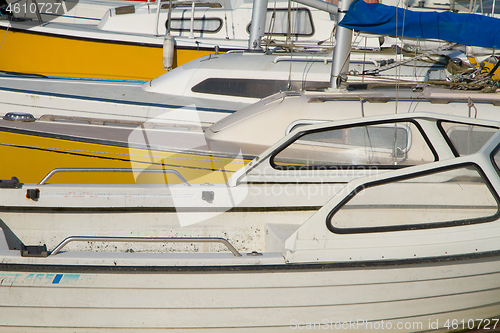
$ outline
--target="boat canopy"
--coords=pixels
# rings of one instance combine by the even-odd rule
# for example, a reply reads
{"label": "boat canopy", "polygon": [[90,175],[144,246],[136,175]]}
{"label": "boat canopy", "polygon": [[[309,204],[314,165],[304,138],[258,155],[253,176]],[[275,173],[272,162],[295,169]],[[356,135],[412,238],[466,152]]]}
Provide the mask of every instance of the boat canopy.
{"label": "boat canopy", "polygon": [[500,48],[500,19],[476,14],[446,12],[412,11],[397,7],[374,3],[367,3],[362,0],[354,0],[339,26],[350,29],[371,33],[402,37],[432,39],[439,39],[466,45],[490,48]]}

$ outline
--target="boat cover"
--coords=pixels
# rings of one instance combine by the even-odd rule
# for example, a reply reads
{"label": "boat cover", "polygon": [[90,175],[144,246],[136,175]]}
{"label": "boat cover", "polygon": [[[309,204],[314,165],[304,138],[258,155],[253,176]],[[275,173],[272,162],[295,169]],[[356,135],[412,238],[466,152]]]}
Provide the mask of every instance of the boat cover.
{"label": "boat cover", "polygon": [[455,13],[447,11],[438,12],[432,11],[413,11],[377,3],[367,3],[362,0],[354,0],[339,26],[351,29],[370,33],[403,37],[430,39],[439,39],[466,45],[493,48],[500,48],[500,19],[475,14],[461,13]]}

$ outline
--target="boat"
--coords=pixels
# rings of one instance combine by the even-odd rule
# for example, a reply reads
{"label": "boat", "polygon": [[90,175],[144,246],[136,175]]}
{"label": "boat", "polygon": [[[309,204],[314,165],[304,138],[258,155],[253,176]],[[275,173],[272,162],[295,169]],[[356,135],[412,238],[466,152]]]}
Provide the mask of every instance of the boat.
{"label": "boat", "polygon": [[[492,120],[498,119],[498,107],[500,99],[497,93],[486,93],[420,86],[416,83],[408,86],[401,85],[397,91],[393,85],[386,86],[371,83],[349,88],[349,92],[289,91],[274,94],[225,117],[210,125],[198,114],[189,109],[166,112],[148,120],[140,119],[135,121],[106,118],[83,117],[43,116],[39,119],[16,118],[17,112],[0,121],[0,155],[12,157],[4,161],[0,174],[0,179],[9,179],[15,175],[24,182],[37,182],[54,168],[131,168],[133,163],[146,164],[155,169],[170,168],[183,173],[190,182],[201,183],[224,183],[226,178],[222,177],[215,179],[212,170],[221,170],[221,175],[236,171],[241,165],[249,162],[294,129],[302,126],[337,120],[394,114],[409,115],[415,112],[433,112],[441,114]],[[136,179],[129,174],[123,173],[110,178],[106,173],[93,173],[92,177],[72,174],[58,174],[60,183],[90,181],[135,183]],[[163,175],[149,175],[147,182],[164,183]],[[184,122],[175,124],[172,119],[183,118]],[[32,165],[33,159],[39,162],[35,169]],[[215,161],[219,164],[215,167],[211,164]]]}
{"label": "boat", "polygon": [[[108,10],[98,23],[93,24],[79,24],[61,23],[54,21],[44,22],[42,18],[24,21],[19,17],[15,20],[0,20],[0,37],[3,41],[0,50],[0,70],[10,72],[44,75],[54,77],[68,77],[125,80],[149,80],[164,74],[167,67],[176,67],[189,61],[214,52],[223,52],[236,49],[247,49],[249,45],[249,29],[252,13],[252,3],[241,0],[221,1],[212,2],[180,1],[173,2],[171,11],[169,2],[130,4]],[[267,27],[266,32],[281,36],[276,38],[300,44],[304,42],[304,47],[331,48],[332,32],[334,25],[333,17],[327,12],[305,5],[294,5],[291,9],[291,16],[295,20],[289,31],[282,21],[288,14],[288,1],[278,0],[275,7],[271,3],[268,10],[269,22],[276,22],[271,31]],[[169,58],[170,65],[163,66],[163,50],[164,42],[173,47],[173,41],[165,42],[167,31],[167,15],[171,15],[169,35],[175,39],[175,50],[167,49],[174,58]],[[319,1],[310,0],[311,3],[319,3],[321,8],[326,7],[331,11],[336,10],[335,6]],[[37,54],[37,61],[30,61],[28,56],[33,53]],[[29,52],[25,51],[29,44]],[[273,44],[279,43],[274,39]]]}
{"label": "boat", "polygon": [[358,87],[354,86],[345,91],[323,92],[325,91],[284,92],[268,97],[259,102],[228,116],[209,127],[205,131],[206,138],[210,141],[230,142],[246,149],[245,154],[256,153],[267,147],[282,136],[301,126],[322,122],[372,116],[383,114],[406,114],[410,115],[415,112],[429,112],[473,118],[496,120],[499,116],[499,95],[495,93],[488,94],[477,91],[454,90],[416,85],[394,89],[394,86],[381,86],[366,84]]}
{"label": "boat", "polygon": [[[135,186],[91,186],[46,184],[19,184],[14,180],[1,182],[0,285],[1,327],[6,330],[40,331],[80,331],[170,329],[189,331],[253,331],[280,332],[316,327],[335,329],[373,331],[382,328],[406,332],[477,327],[477,320],[497,328],[500,311],[499,190],[500,122],[424,113],[393,115],[304,126],[296,129],[228,179],[225,186],[180,184],[167,187]],[[335,187],[332,193],[318,190]]]}
{"label": "boat", "polygon": [[[55,102],[76,104],[73,96],[40,94],[41,98],[31,98],[27,85],[36,82],[42,87],[45,79],[15,78],[3,90],[18,97],[24,96],[30,109],[41,110],[45,115],[33,122],[20,122],[2,121],[0,132],[2,139],[1,151],[4,156],[16,156],[5,163],[2,169],[1,180],[17,176],[25,182],[36,182],[53,169],[74,167],[115,168],[130,168],[131,163],[150,163],[152,168],[163,169],[165,165],[179,172],[190,170],[194,172],[186,178],[197,183],[226,181],[223,177],[216,181],[205,178],[213,176],[211,163],[212,159],[231,165],[230,172],[262,153],[295,127],[327,121],[396,113],[411,113],[417,111],[426,111],[497,120],[498,93],[485,94],[475,91],[458,91],[441,88],[433,88],[414,83],[378,86],[381,82],[371,81],[351,86],[345,91],[285,91],[263,99],[224,118],[229,113],[207,108],[208,103],[221,107],[220,98],[242,105],[256,99],[259,95],[241,95],[241,90],[227,91],[222,95],[216,84],[237,83],[242,72],[237,72],[227,80],[213,80],[214,71],[220,74],[226,62],[219,62],[216,57],[203,59],[192,66],[192,75],[185,75],[191,67],[180,67],[167,74],[173,76],[173,84],[165,86],[168,81],[161,78],[145,84],[146,90],[158,92],[169,89],[201,102],[201,96],[208,102],[203,108],[184,104],[185,100],[178,99],[174,111],[167,112],[166,104],[140,104],[147,99],[147,91],[136,95],[133,90],[127,90],[127,95],[137,98],[126,115],[124,104],[106,98],[123,95],[123,90],[102,90],[100,95],[78,98],[80,110],[66,110]],[[246,59],[258,61],[247,63],[258,65],[260,55],[253,56],[247,53],[236,53],[223,56],[233,64],[223,72],[229,75]],[[329,63],[324,57],[322,63],[306,58],[296,66],[300,69],[288,83],[305,82],[297,74],[304,70]],[[282,55],[270,55],[273,65],[289,68],[291,59]],[[59,86],[82,91],[86,83],[61,81]],[[133,131],[145,128],[139,144],[128,139]],[[247,78],[243,83],[258,86],[262,81]],[[36,169],[30,167],[33,158],[44,162]],[[45,114],[46,109],[50,112],[68,112],[66,116]],[[105,182],[114,181],[103,172],[99,178]],[[203,86],[211,91],[194,91],[196,86]],[[107,88],[120,87],[119,83],[108,83]],[[192,86],[191,91],[182,90],[186,83]],[[264,93],[272,93],[273,88],[266,86]],[[194,161],[202,161],[203,167],[193,165]],[[136,179],[124,175],[131,184]],[[2,99],[7,105],[8,98],[6,93]],[[164,179],[160,176],[156,182],[164,183]],[[19,82],[17,87],[12,87],[12,82]],[[235,148],[228,153],[226,146]],[[120,182],[125,182],[124,178],[116,178]],[[165,97],[158,94],[159,101]],[[245,88],[246,94],[253,91]],[[183,149],[178,149],[181,142]]]}
{"label": "boat", "polygon": [[[328,65],[333,57],[331,53],[289,53],[269,50],[266,54],[253,52],[232,52],[228,54],[212,54],[190,62],[144,84],[137,82],[74,80],[10,74],[0,76],[0,99],[7,112],[18,112],[31,113],[37,118],[44,116],[54,116],[115,119],[130,121],[148,121],[169,111],[181,109],[186,112],[186,117],[180,112],[169,113],[177,116],[169,121],[178,124],[184,122],[191,123],[191,114],[196,113],[203,126],[209,126],[228,115],[265,97],[281,91],[328,88],[331,75]],[[404,58],[397,49],[385,48],[380,52],[352,52],[348,74],[351,83],[364,83],[373,81],[397,84],[412,81],[447,84],[451,74],[444,67],[458,63],[464,63],[468,60],[463,52],[451,48]],[[431,61],[427,58],[433,54],[437,54]]]}
{"label": "boat", "polygon": [[[149,121],[167,112],[182,110],[186,115],[176,111],[176,117],[169,120],[172,124],[191,124],[190,114],[196,113],[203,126],[209,126],[225,117],[270,95],[283,91],[318,90],[329,88],[332,53],[304,52],[292,54],[285,52],[256,53],[243,51],[213,54],[194,60],[147,82],[130,82],[58,79],[31,75],[0,74],[0,104],[6,112],[31,113],[34,117],[53,116],[113,119],[129,121]],[[421,60],[408,57],[401,58],[394,49],[390,48],[382,53],[372,52],[355,52],[351,55],[349,80],[354,83],[381,82],[393,85],[398,82],[447,83],[446,79],[452,75],[445,68],[452,59],[462,57],[467,62],[465,55],[458,50],[448,50]],[[405,62],[399,66],[392,66],[399,60]],[[367,71],[379,72],[368,76]]]}

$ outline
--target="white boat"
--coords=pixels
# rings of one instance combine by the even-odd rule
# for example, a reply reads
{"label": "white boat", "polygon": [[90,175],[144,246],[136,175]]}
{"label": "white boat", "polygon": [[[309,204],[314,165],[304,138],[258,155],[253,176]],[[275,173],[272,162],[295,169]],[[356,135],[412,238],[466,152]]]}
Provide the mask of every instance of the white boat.
{"label": "white boat", "polygon": [[466,91],[427,87],[400,87],[396,90],[391,86],[372,87],[366,90],[367,85],[358,89],[354,88],[350,89],[346,92],[338,91],[324,92],[320,91],[292,92],[284,92],[265,98],[260,101],[224,118],[206,129],[205,134],[206,139],[210,141],[230,142],[244,148],[246,154],[258,153],[295,128],[300,126],[323,122],[373,116],[384,114],[405,114],[410,115],[415,112],[429,112],[473,118],[497,120],[499,112],[498,107],[500,100],[498,93],[483,93],[479,91]]}
{"label": "white boat", "polygon": [[[249,331],[282,332],[316,327],[357,331],[394,330],[400,332],[469,328],[478,320],[498,329],[498,320],[488,319],[500,314],[500,279],[499,160],[500,139],[499,122],[422,113],[409,116],[394,115],[300,127],[232,176],[225,186],[179,184],[161,188],[148,186],[96,186],[4,183],[0,193],[2,207],[0,254],[0,326],[6,331],[43,332],[166,329],[189,331]],[[315,186],[319,188],[336,187],[334,193],[300,193]],[[228,209],[231,194],[236,203],[227,213],[215,214],[216,208]],[[256,189],[281,189],[283,193],[252,192]],[[243,200],[237,195],[248,191]]]}
{"label": "white boat", "polygon": [[[31,122],[0,120],[0,155],[12,157],[4,161],[0,174],[0,179],[9,179],[15,175],[23,182],[37,182],[53,169],[74,167],[93,168],[130,168],[133,163],[145,164],[157,169],[171,168],[183,173],[188,182],[203,183],[218,183],[227,181],[223,175],[237,170],[242,163],[246,163],[263,152],[292,130],[300,126],[338,120],[394,114],[410,115],[416,112],[433,112],[441,114],[492,120],[498,119],[498,108],[500,97],[497,93],[486,94],[476,91],[463,91],[413,86],[388,87],[366,84],[357,89],[351,89],[347,92],[325,92],[319,91],[278,93],[229,115],[210,126],[200,109],[183,108],[161,114],[162,109],[146,109],[152,117],[158,111],[158,116],[145,121],[141,118],[118,119],[91,117],[67,117],[46,115]],[[89,179],[105,183],[114,182],[137,183],[135,178],[125,174],[109,178],[106,173],[90,177],[78,176],[79,181],[87,183]],[[58,175],[59,182],[70,182],[75,175]],[[216,170],[226,170],[217,176],[209,170],[213,170],[212,159],[217,162]],[[163,176],[147,176],[159,179],[150,182],[164,184]],[[31,167],[34,159],[40,163],[36,168]],[[231,162],[241,153],[237,162]],[[135,140],[138,130],[142,133]]]}
{"label": "white boat", "polygon": [[[146,121],[151,120],[170,111],[183,110],[172,114],[177,116],[167,121],[179,124],[191,124],[194,113],[203,126],[208,126],[237,111],[256,102],[265,97],[283,91],[319,90],[329,87],[332,53],[297,53],[293,54],[276,52],[269,54],[246,52],[232,52],[223,54],[214,54],[194,60],[148,82],[128,82],[54,79],[41,77],[4,75],[0,76],[0,105],[6,112],[18,112],[31,113],[37,118],[44,116],[82,117],[134,121]],[[423,62],[415,60],[383,72],[384,66],[402,58],[394,53],[374,53],[353,52],[350,64],[350,82],[357,83],[377,82],[389,84],[415,82],[442,81],[451,74],[444,69],[450,59],[463,54],[458,51],[451,51],[433,57],[434,61]],[[365,71],[375,71],[382,70],[378,75],[360,75]]]}

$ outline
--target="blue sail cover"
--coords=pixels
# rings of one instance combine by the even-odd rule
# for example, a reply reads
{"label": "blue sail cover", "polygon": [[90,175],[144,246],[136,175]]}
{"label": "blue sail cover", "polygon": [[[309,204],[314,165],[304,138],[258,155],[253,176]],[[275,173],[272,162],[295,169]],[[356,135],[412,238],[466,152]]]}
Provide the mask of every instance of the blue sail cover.
{"label": "blue sail cover", "polygon": [[418,11],[412,11],[401,8],[375,3],[366,3],[362,0],[354,0],[339,26],[370,33],[403,37],[444,40],[461,44],[491,48],[500,48],[500,19],[475,14],[457,13],[446,11],[440,12]]}

